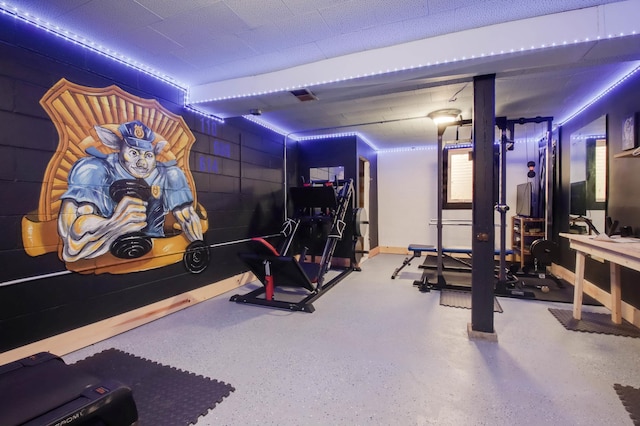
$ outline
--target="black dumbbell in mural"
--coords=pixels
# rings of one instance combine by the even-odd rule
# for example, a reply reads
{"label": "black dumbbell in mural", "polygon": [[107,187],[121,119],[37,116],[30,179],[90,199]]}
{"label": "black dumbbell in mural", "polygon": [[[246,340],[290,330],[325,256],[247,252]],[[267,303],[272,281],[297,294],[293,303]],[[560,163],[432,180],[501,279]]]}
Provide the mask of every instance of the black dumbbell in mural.
{"label": "black dumbbell in mural", "polygon": [[[110,245],[110,252],[116,257],[124,259],[133,259],[138,258],[148,253],[152,247],[152,239],[143,232],[135,232],[120,236]],[[109,195],[117,204],[126,196],[132,197],[145,201],[149,200],[151,196],[151,190],[148,184],[142,179],[124,179],[113,182],[109,189]]]}
{"label": "black dumbbell in mural", "polygon": [[183,262],[186,269],[192,273],[200,273],[206,269],[210,260],[210,254],[209,247],[204,241],[198,240],[190,243],[187,247],[183,257]]}

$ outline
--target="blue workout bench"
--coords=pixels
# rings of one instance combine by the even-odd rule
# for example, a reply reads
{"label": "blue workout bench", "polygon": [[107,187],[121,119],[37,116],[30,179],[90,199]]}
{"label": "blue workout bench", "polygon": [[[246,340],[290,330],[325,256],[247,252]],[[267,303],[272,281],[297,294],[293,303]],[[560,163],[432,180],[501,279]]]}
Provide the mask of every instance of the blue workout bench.
{"label": "blue workout bench", "polygon": [[[420,257],[423,252],[428,253],[437,253],[437,248],[432,245],[410,244],[407,249],[414,254],[410,257],[405,258],[402,265],[393,272],[391,278],[394,279],[404,267],[410,264],[413,259]],[[469,267],[472,266],[471,265],[458,258],[449,255],[452,254],[466,254],[471,257],[472,250],[468,248],[442,248],[442,254]],[[506,250],[504,255],[509,255],[513,254],[513,250]],[[501,254],[501,250],[495,250],[494,253],[496,256]]]}

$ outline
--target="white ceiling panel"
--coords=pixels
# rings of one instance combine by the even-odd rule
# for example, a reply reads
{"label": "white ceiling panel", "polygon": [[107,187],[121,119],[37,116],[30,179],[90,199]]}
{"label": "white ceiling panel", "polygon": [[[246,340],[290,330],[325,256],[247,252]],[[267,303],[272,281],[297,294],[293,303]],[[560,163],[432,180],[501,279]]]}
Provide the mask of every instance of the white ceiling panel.
{"label": "white ceiling panel", "polygon": [[[177,49],[174,51],[176,56],[197,67],[203,70],[207,70],[240,60],[251,57],[256,52],[242,40],[233,35],[227,36],[219,36],[206,43],[193,44],[190,49]],[[211,53],[210,44],[216,44],[215,54]]]}
{"label": "white ceiling panel", "polygon": [[[239,17],[223,2],[218,2],[196,9],[191,9],[182,13],[168,17],[151,25],[155,30],[182,45],[187,50],[192,43],[199,44],[216,38],[220,36],[226,36],[250,29],[250,27]],[[215,50],[215,45],[212,45],[212,50]]]}
{"label": "white ceiling panel", "polygon": [[375,5],[368,5],[364,0],[354,0],[352,1],[339,3],[335,5],[324,8],[319,11],[329,27],[336,34],[345,34],[355,32],[367,28],[372,27],[378,24],[375,12]]}
{"label": "white ceiling panel", "polygon": [[265,53],[281,50],[285,48],[297,45],[310,43],[323,38],[331,34],[330,29],[317,11],[313,11],[305,14],[278,20],[268,24],[238,34],[238,36],[244,40],[250,45],[259,53]]}
{"label": "white ceiling panel", "polygon": [[[211,4],[211,0],[192,0],[186,1],[164,0],[120,0],[121,4],[127,1],[138,3],[159,17],[165,19],[184,14]],[[107,3],[114,3],[112,2],[104,2]]]}
{"label": "white ceiling panel", "polygon": [[251,28],[257,28],[265,25],[269,25],[282,19],[290,17],[294,15],[292,11],[288,8],[282,0],[262,0],[258,1],[236,0],[225,0],[224,2],[229,8],[235,12],[237,16]]}
{"label": "white ceiling panel", "polygon": [[55,19],[57,24],[81,35],[92,34],[97,35],[91,39],[96,39],[107,46],[112,36],[121,37],[141,27],[147,26],[160,21],[159,17],[137,3],[128,1],[112,3],[108,2],[88,1],[62,14]]}
{"label": "white ceiling panel", "polygon": [[373,7],[375,15],[379,24],[383,24],[402,21],[416,17],[416,16],[427,15],[429,12],[426,0],[407,0],[403,3],[402,7],[398,7],[397,1],[391,0],[378,0]]}

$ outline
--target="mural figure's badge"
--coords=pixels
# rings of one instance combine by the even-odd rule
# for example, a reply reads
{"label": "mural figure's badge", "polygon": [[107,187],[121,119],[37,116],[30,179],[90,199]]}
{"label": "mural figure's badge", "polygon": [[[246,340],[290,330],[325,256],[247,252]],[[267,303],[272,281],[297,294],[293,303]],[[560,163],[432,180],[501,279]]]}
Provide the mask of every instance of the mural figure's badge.
{"label": "mural figure's badge", "polygon": [[134,131],[134,136],[137,138],[142,139],[145,135],[145,133],[142,126],[138,125],[136,125]]}
{"label": "mural figure's badge", "polygon": [[160,198],[161,194],[161,187],[158,185],[152,185],[151,188],[151,193],[153,197],[157,199]]}

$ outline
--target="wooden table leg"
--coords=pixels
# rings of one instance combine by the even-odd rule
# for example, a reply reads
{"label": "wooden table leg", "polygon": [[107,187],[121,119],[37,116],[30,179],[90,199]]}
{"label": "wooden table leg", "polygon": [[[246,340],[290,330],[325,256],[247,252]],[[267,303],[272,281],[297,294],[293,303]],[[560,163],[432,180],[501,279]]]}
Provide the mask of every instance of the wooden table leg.
{"label": "wooden table leg", "polygon": [[621,309],[621,283],[620,278],[621,266],[613,262],[610,262],[610,284],[612,320],[616,324],[622,324]]}
{"label": "wooden table leg", "polygon": [[576,251],[575,274],[574,290],[573,311],[573,318],[577,320],[581,320],[581,309],[583,298],[583,286],[584,276],[585,258],[585,254],[577,250]]}

